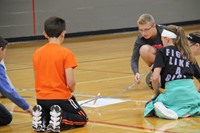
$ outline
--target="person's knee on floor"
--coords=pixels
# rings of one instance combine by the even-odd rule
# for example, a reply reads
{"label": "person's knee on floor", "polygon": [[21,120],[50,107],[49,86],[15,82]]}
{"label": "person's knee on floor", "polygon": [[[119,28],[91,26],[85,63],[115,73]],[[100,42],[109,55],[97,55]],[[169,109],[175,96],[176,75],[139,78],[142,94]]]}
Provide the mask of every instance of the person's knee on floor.
{"label": "person's knee on floor", "polygon": [[8,113],[1,118],[3,120],[1,121],[0,122],[1,127],[2,126],[10,124],[13,118],[11,113],[10,112]]}

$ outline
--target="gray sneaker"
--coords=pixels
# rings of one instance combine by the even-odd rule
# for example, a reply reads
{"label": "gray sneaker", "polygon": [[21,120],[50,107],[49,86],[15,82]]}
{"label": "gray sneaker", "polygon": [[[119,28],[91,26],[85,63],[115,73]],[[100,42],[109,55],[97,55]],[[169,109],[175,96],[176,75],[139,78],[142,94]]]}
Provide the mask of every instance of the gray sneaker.
{"label": "gray sneaker", "polygon": [[150,80],[153,72],[151,71],[147,74],[146,79],[146,83],[150,89],[153,89],[152,85],[151,80]]}
{"label": "gray sneaker", "polygon": [[53,105],[50,110],[51,110],[50,113],[51,119],[50,117],[49,125],[47,127],[47,131],[50,132],[55,132],[53,133],[57,132],[60,132],[60,124],[62,119],[61,114],[62,110],[61,110],[60,106],[56,105]]}
{"label": "gray sneaker", "polygon": [[44,132],[45,130],[45,124],[42,117],[42,107],[39,105],[35,105],[33,108],[33,112],[32,115],[33,113],[32,122],[32,127],[34,131],[39,132]]}

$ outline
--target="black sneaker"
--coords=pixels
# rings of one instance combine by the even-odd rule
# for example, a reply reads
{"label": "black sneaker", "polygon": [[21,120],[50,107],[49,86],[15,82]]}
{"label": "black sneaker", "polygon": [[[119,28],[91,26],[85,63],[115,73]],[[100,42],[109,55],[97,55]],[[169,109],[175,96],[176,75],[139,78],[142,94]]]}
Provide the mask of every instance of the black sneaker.
{"label": "black sneaker", "polygon": [[32,128],[35,130],[33,131],[40,132],[44,132],[45,130],[45,124],[42,117],[42,107],[39,105],[35,105],[33,108],[33,112],[32,115],[33,113],[32,122]]}
{"label": "black sneaker", "polygon": [[47,127],[47,131],[50,132],[54,132],[52,133],[59,132],[60,132],[60,125],[62,117],[61,116],[61,111],[62,113],[60,106],[56,105],[53,105],[50,110],[51,110],[50,113],[51,119],[50,117],[49,125]]}
{"label": "black sneaker", "polygon": [[147,74],[146,79],[146,84],[150,87],[148,88],[153,89],[152,85],[151,80],[150,80],[153,72],[151,71]]}

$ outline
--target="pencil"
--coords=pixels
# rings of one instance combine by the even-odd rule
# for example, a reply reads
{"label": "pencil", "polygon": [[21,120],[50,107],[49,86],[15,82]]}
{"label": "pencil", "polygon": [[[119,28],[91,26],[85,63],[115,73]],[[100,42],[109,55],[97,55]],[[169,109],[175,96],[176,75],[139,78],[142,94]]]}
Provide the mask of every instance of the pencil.
{"label": "pencil", "polygon": [[100,95],[100,91],[97,96],[95,98],[93,104],[94,106],[96,103],[96,102]]}

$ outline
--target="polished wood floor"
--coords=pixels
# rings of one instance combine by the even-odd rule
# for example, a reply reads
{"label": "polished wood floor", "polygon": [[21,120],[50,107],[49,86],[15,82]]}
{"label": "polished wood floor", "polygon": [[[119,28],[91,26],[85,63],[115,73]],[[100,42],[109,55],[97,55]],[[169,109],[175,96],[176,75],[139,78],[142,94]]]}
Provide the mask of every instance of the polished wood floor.
{"label": "polished wood floor", "polygon": [[[79,67],[75,71],[75,75],[77,83],[76,91],[74,93],[78,101],[92,98],[100,92],[102,96],[112,96],[118,99],[127,100],[130,101],[102,107],[94,108],[83,107],[89,117],[89,121],[86,127],[65,131],[63,133],[100,133],[104,132],[115,133],[145,133],[143,132],[153,133],[157,132],[172,133],[184,132],[187,133],[196,133],[200,131],[200,118],[188,118],[176,120],[167,120],[155,118],[144,118],[143,114],[145,102],[150,99],[153,92],[152,90],[148,88],[145,82],[145,77],[149,69],[141,60],[140,63],[140,70],[143,75],[141,84],[137,85],[134,84],[130,89],[125,89],[134,83],[132,71],[130,66],[130,62],[134,41],[137,33],[127,33],[125,34],[116,34],[101,36],[83,38],[67,39],[63,45],[68,48],[76,55]],[[7,48],[5,60],[8,74],[14,85],[17,89],[17,92],[29,102],[32,106],[36,104],[34,88],[34,78],[32,66],[32,57],[34,50],[46,42],[44,40],[39,42],[30,42],[19,44],[12,44]],[[1,98],[0,102],[4,104],[12,113],[14,118],[11,124],[6,126],[0,127],[0,132],[5,133],[33,133],[31,126],[31,116],[12,103],[6,98]],[[195,25],[191,26],[185,27],[186,33],[196,30],[200,30],[200,25]],[[199,63],[199,57],[197,59]]]}

